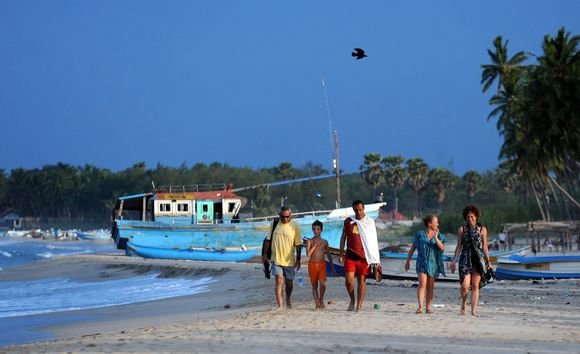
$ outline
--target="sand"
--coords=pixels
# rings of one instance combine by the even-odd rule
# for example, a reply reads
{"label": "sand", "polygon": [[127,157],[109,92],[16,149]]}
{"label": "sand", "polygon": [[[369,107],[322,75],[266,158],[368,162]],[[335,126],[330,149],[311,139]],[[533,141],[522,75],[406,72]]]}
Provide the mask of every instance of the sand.
{"label": "sand", "polygon": [[[416,289],[411,281],[384,280],[378,284],[369,279],[364,310],[358,313],[346,311],[348,301],[343,278],[328,278],[327,308],[319,312],[314,311],[310,284],[306,280],[304,287],[295,286],[293,296],[293,310],[275,310],[274,282],[264,278],[260,265],[253,263],[215,263],[154,260],[108,255],[84,255],[58,258],[16,268],[0,275],[0,281],[49,277],[55,275],[94,280],[126,277],[147,272],[161,272],[162,276],[196,277],[202,274],[212,274],[218,281],[212,284],[210,292],[170,299],[93,310],[75,311],[75,315],[88,316],[84,321],[41,327],[36,330],[52,334],[55,339],[28,344],[0,347],[0,352],[11,353],[99,352],[141,352],[250,353],[290,352],[295,353],[344,352],[363,353],[369,352],[490,353],[580,353],[580,280],[522,281],[495,282],[482,290],[478,317],[459,315],[458,283],[440,282],[436,284],[433,314],[416,315]],[[70,313],[41,315],[47,317],[71,315]]]}

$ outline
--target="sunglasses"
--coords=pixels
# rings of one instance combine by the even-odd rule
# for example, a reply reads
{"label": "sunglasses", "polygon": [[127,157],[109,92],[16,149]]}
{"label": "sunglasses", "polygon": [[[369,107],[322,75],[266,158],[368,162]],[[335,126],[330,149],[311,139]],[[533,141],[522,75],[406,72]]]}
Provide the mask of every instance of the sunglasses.
{"label": "sunglasses", "polygon": [[287,219],[291,217],[291,215],[280,215],[280,218],[285,219]]}

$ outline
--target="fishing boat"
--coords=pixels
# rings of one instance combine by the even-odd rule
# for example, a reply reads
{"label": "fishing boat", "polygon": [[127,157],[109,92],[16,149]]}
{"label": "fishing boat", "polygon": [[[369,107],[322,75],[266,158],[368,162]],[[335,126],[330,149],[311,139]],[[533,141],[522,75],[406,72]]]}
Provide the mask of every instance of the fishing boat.
{"label": "fishing boat", "polygon": [[86,240],[109,240],[111,237],[111,232],[108,230],[99,229],[101,230],[81,231],[77,231],[76,234],[79,239]]}
{"label": "fishing boat", "polygon": [[[145,257],[200,260],[208,258],[207,253],[213,252],[225,258],[226,254],[234,254],[223,250],[253,250],[257,247],[261,247],[264,238],[275,216],[244,219],[239,219],[240,211],[247,200],[238,195],[231,184],[200,185],[157,187],[153,192],[120,197],[116,202],[114,210],[114,220],[111,234],[118,249],[124,249],[127,255],[141,255]],[[302,212],[293,212],[293,220],[300,225],[303,236],[311,235],[311,223],[318,219],[324,223],[324,235],[331,246],[338,248],[344,219],[355,214],[352,207],[329,210]],[[365,205],[365,212],[371,217],[378,217],[379,208],[387,204],[382,202]],[[207,250],[207,252],[194,252],[185,250]],[[246,257],[250,251],[241,251]],[[236,255],[230,261],[239,261]]]}
{"label": "fishing boat", "polygon": [[520,255],[511,255],[508,257],[502,257],[498,258],[498,264],[496,270],[496,278],[502,280],[516,280],[539,279],[559,279],[580,278],[580,255],[535,256],[524,257]]}
{"label": "fishing boat", "polygon": [[[390,279],[398,279],[415,280],[417,279],[416,268],[416,252],[412,257],[410,261],[410,266],[408,271],[405,270],[405,265],[407,257],[407,253],[398,253],[386,251],[381,251],[381,264],[383,271],[383,277]],[[530,246],[526,246],[517,249],[502,251],[490,251],[489,253],[492,266],[496,264],[499,258],[503,256],[507,256],[515,254],[525,254],[528,250]],[[454,273],[451,272],[451,263],[453,258],[453,254],[444,254],[443,257],[443,264],[444,262],[446,277],[441,276],[439,280],[459,281],[459,277],[458,270]],[[455,247],[451,245],[446,248],[454,251]]]}
{"label": "fishing boat", "polygon": [[129,254],[145,258],[166,259],[209,261],[238,262],[247,261],[261,252],[261,247],[245,248],[229,248],[217,249],[195,248],[191,247],[186,249],[173,249],[141,246],[128,242],[127,246],[127,250]]}

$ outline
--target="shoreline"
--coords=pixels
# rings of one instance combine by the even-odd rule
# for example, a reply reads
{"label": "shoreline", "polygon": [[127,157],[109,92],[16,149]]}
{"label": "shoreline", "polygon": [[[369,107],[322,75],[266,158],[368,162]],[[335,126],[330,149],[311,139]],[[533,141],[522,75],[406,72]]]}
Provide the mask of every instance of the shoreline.
{"label": "shoreline", "polygon": [[[2,346],[1,351],[10,353],[47,352],[239,352],[270,353],[274,347],[281,351],[314,353],[322,351],[351,352],[383,351],[388,352],[488,352],[577,353],[580,346],[580,280],[508,281],[492,283],[480,291],[479,318],[459,315],[458,283],[436,282],[433,315],[416,315],[416,289],[413,281],[384,280],[380,284],[368,279],[364,310],[359,313],[345,311],[349,300],[341,277],[329,277],[326,299],[327,309],[315,313],[309,281],[302,288],[295,285],[292,297],[293,310],[275,310],[274,281],[265,279],[259,263],[221,263],[154,260],[114,255],[83,255],[53,258],[14,268],[0,276],[0,281],[37,279],[58,276],[89,280],[123,278],[154,271],[166,277],[193,277],[210,274],[218,281],[211,284],[209,292],[173,298],[103,308],[28,316],[28,320],[38,320],[40,324],[33,332],[49,336],[32,343]],[[300,272],[308,279],[304,264]],[[380,309],[373,309],[374,304],[380,305]]]}

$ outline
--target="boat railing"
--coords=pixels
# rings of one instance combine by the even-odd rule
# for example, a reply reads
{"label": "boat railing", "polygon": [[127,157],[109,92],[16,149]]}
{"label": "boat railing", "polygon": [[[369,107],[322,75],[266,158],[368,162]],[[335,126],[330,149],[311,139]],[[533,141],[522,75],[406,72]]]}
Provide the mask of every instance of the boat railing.
{"label": "boat railing", "polygon": [[[310,216],[314,217],[318,216],[327,215],[333,210],[320,210],[316,211],[312,211],[304,212],[292,213],[292,217],[297,217],[301,218]],[[243,221],[248,222],[253,222],[270,221],[278,217],[279,216],[267,216],[263,217],[259,217],[247,218],[243,219]]]}
{"label": "boat railing", "polygon": [[165,193],[174,193],[201,192],[207,191],[226,190],[226,183],[218,183],[216,184],[198,184],[186,185],[164,186],[159,186],[156,188],[156,192]]}

